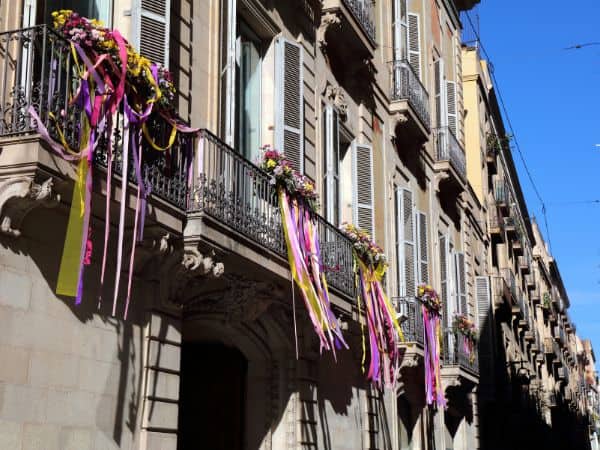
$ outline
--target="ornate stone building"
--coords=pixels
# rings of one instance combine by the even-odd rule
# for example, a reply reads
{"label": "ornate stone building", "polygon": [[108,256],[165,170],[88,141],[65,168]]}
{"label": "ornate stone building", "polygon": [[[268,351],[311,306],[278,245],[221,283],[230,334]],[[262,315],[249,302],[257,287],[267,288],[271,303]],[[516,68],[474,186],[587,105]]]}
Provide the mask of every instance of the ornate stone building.
{"label": "ornate stone building", "polygon": [[[84,1],[18,0],[0,4],[0,358],[0,449],[282,449],[457,449],[498,448],[498,422],[525,432],[523,417],[537,412],[540,432],[568,419],[582,428],[598,405],[595,383],[577,384],[592,351],[580,342],[566,313],[569,302],[556,265],[527,214],[486,67],[472,48],[462,46],[460,12],[474,7],[475,0],[94,0]],[[141,172],[149,194],[142,241],[136,245],[129,319],[122,320],[128,265],[117,265],[119,224],[124,224],[126,257],[134,240],[137,179],[123,158],[124,118],[116,113],[112,161],[102,138],[95,152],[91,223],[93,256],[85,271],[83,303],[55,293],[77,168],[56,154],[37,132],[30,110],[50,129],[58,123],[72,145],[80,110],[69,104],[69,90],[79,77],[69,45],[51,30],[51,11],[69,7],[118,29],[145,56],[168,67],[175,74],[178,116],[201,131],[195,135],[179,133],[170,150],[143,161]],[[319,241],[333,305],[350,349],[320,355],[317,336],[291,280],[279,209],[270,178],[256,167],[263,143],[283,150],[296,169],[315,181],[320,194]],[[395,390],[375,390],[360,369],[363,356],[351,243],[338,229],[342,222],[352,222],[370,232],[386,252],[390,265],[384,285],[403,328],[402,363]],[[418,284],[433,284],[443,299],[442,380],[447,409],[434,409],[425,403],[423,318],[416,296]],[[464,314],[480,326],[479,354],[470,358],[452,327],[455,314]],[[101,285],[104,224],[110,223],[106,278]],[[153,125],[150,132],[158,143],[167,143],[169,130]],[[110,166],[115,182],[109,191],[105,179]]]}

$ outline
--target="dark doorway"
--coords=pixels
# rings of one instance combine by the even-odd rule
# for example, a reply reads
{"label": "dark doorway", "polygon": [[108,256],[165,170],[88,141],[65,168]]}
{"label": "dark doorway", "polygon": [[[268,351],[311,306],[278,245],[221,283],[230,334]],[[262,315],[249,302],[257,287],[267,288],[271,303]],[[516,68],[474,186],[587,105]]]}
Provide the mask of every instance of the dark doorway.
{"label": "dark doorway", "polygon": [[244,430],[247,360],[237,349],[227,347],[218,343],[185,343],[182,350],[179,420],[178,450],[195,450],[199,449],[216,450],[242,450],[244,446]]}

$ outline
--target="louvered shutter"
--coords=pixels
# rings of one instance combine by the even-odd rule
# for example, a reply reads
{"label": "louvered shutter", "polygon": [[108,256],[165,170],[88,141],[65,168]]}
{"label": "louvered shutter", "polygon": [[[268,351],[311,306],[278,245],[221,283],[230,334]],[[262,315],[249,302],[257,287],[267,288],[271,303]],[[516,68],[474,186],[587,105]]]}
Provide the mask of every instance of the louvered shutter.
{"label": "louvered shutter", "polygon": [[454,252],[455,268],[455,282],[456,302],[456,306],[460,314],[468,314],[468,310],[466,290],[466,275],[465,258],[464,253],[460,252]]}
{"label": "louvered shutter", "polygon": [[409,12],[408,17],[408,57],[409,62],[419,79],[421,78],[421,62],[420,39],[420,19],[418,14],[410,13]]}
{"label": "louvered shutter", "polygon": [[413,298],[416,294],[416,259],[415,236],[415,219],[413,209],[413,194],[410,190],[402,189],[402,223],[403,245],[403,254],[404,258],[403,265],[404,273],[405,295]]}
{"label": "louvered shutter", "polygon": [[236,30],[237,0],[223,0],[221,12],[222,21],[220,74],[220,113],[221,129],[222,135],[226,143],[231,147],[235,146],[236,75],[236,54],[237,34]]}
{"label": "louvered shutter", "polygon": [[371,236],[374,237],[374,211],[373,162],[372,147],[359,144],[353,144],[353,167],[354,181],[353,185],[354,193],[354,203],[355,207],[353,208],[354,222],[358,227],[368,231]]}
{"label": "louvered shutter", "polygon": [[493,379],[494,375],[493,370],[493,329],[491,305],[490,280],[489,276],[477,276],[475,281],[478,315],[479,342],[478,344],[479,350],[478,354],[479,358],[480,374],[480,390],[483,396],[489,396],[493,387]]}
{"label": "louvered shutter", "polygon": [[445,111],[446,107],[444,100],[445,89],[444,82],[444,77],[443,60],[438,59],[434,61],[434,81],[436,112],[436,123],[437,127],[442,127],[446,125],[447,119]]}
{"label": "louvered shutter", "polygon": [[427,216],[422,212],[418,212],[416,216],[417,218],[416,225],[417,223],[418,252],[418,280],[419,284],[429,284],[428,243]]}
{"label": "louvered shutter", "polygon": [[448,325],[448,309],[450,304],[449,299],[449,291],[448,268],[448,241],[445,235],[439,235],[439,247],[440,269],[440,293],[443,304],[447,313],[443,315],[443,321],[445,329]]}
{"label": "louvered shutter", "polygon": [[141,54],[149,59],[153,62],[161,64],[168,68],[169,62],[170,15],[170,0],[137,0],[136,17],[136,25],[135,42]]}
{"label": "louvered shutter", "polygon": [[324,196],[325,202],[324,206],[325,216],[330,223],[338,224],[340,211],[339,206],[339,199],[340,195],[339,188],[339,120],[337,111],[331,105],[327,105],[324,109]]}
{"label": "louvered shutter", "polygon": [[447,81],[446,84],[447,111],[447,122],[449,128],[456,137],[457,135],[457,110],[456,99],[456,86],[455,82],[451,81]]}
{"label": "louvered shutter", "polygon": [[277,54],[276,89],[277,107],[276,116],[277,120],[276,135],[277,148],[284,153],[295,169],[303,173],[304,165],[304,143],[303,128],[304,124],[303,101],[303,56],[302,47],[297,43],[280,37],[277,43]]}

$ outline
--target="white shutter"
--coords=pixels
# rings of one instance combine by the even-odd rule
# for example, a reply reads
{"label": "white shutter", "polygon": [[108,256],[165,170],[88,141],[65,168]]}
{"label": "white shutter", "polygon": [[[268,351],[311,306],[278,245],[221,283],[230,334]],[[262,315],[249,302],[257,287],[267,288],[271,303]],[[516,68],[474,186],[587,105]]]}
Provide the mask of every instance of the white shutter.
{"label": "white shutter", "polygon": [[410,297],[416,296],[416,259],[415,236],[415,219],[413,209],[413,195],[412,191],[405,189],[401,189],[402,207],[401,211],[402,219],[403,249],[403,258],[404,256],[403,267],[405,291],[404,295]]}
{"label": "white shutter", "polygon": [[353,186],[354,206],[353,210],[354,222],[357,226],[367,231],[374,239],[374,197],[373,174],[373,160],[372,149],[370,146],[354,143],[352,147],[353,153],[353,169],[354,181]]}
{"label": "white shutter", "polygon": [[[324,206],[325,216],[328,221],[334,224],[338,224],[340,211],[338,207],[340,198],[339,185],[339,120],[337,111],[330,105],[324,107],[324,198],[325,202]],[[355,219],[354,223],[357,223]]]}
{"label": "white shutter", "polygon": [[394,60],[398,61],[406,59],[407,55],[408,39],[407,12],[407,0],[394,0],[393,17],[394,50]]}
{"label": "white shutter", "polygon": [[408,15],[408,60],[414,71],[419,79],[421,78],[421,62],[420,39],[420,19],[418,14],[410,13]]}
{"label": "white shutter", "polygon": [[442,59],[438,59],[434,61],[434,74],[435,78],[434,83],[436,111],[436,127],[444,127],[447,123],[445,96],[446,91],[444,73],[444,65]]}
{"label": "white shutter", "polygon": [[439,246],[440,268],[440,293],[444,308],[446,312],[443,316],[444,325],[445,329],[448,325],[448,316],[450,305],[450,301],[449,294],[450,290],[449,285],[449,280],[448,273],[449,275],[448,258],[448,240],[446,236],[439,234]]}
{"label": "white shutter", "polygon": [[303,129],[304,123],[303,102],[303,48],[297,43],[280,37],[277,42],[276,55],[276,118],[277,122],[276,131],[276,144],[278,150],[283,151],[296,170],[303,172],[304,166],[304,142]]}
{"label": "white shutter", "polygon": [[477,276],[475,281],[478,315],[478,319],[479,341],[478,345],[479,351],[479,362],[481,379],[480,388],[480,392],[486,396],[490,394],[493,388],[494,383],[493,360],[493,327],[491,305],[490,278],[487,276]]}
{"label": "white shutter", "polygon": [[451,81],[447,81],[446,84],[447,111],[447,122],[449,128],[456,137],[457,135],[457,110],[456,99],[456,86],[455,82]]}
{"label": "white shutter", "polygon": [[461,252],[454,252],[455,274],[455,282],[456,304],[457,311],[461,314],[468,314],[468,310],[466,290],[466,278],[465,255]]}
{"label": "white shutter", "polygon": [[135,20],[135,30],[134,37],[135,44],[139,50],[140,54],[154,62],[168,67],[169,63],[170,18],[170,0],[136,0],[136,4],[134,16]]}
{"label": "white shutter", "polygon": [[221,74],[221,90],[220,94],[221,108],[221,117],[222,133],[225,141],[229,146],[234,147],[235,143],[236,78],[237,56],[236,8],[237,0],[223,0],[221,13],[222,19],[221,26],[222,30],[221,41],[221,51],[222,53],[220,70]]}
{"label": "white shutter", "polygon": [[491,308],[490,285],[490,279],[486,276],[476,276],[476,290],[478,314],[478,327],[481,331],[485,328],[490,329],[491,325]]}
{"label": "white shutter", "polygon": [[426,214],[422,212],[418,212],[416,216],[418,247],[417,246],[418,254],[418,284],[429,284],[429,269],[428,246],[428,241],[427,218]]}

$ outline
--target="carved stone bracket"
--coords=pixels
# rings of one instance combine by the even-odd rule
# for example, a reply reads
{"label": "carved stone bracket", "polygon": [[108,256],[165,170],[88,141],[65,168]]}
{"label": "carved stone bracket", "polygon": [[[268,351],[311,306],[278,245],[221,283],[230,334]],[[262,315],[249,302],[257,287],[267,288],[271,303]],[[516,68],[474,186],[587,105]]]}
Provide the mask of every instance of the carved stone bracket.
{"label": "carved stone bracket", "polygon": [[346,101],[345,96],[343,89],[338,86],[335,86],[329,83],[327,83],[324,93],[324,96],[327,101],[331,102],[338,112],[339,118],[343,121],[347,121],[348,111],[348,105]]}
{"label": "carved stone bracket", "polygon": [[317,42],[322,52],[325,54],[327,53],[327,45],[326,34],[330,27],[337,27],[341,26],[341,21],[340,17],[336,13],[329,12],[322,15],[321,20],[320,26],[317,30]]}
{"label": "carved stone bracket", "polygon": [[444,172],[439,172],[435,174],[433,181],[434,192],[437,194],[441,193],[440,192],[440,186],[442,182],[448,179],[449,179],[450,175],[448,173]]}
{"label": "carved stone bracket", "polygon": [[24,219],[31,211],[37,207],[42,206],[48,208],[56,207],[60,202],[60,195],[53,190],[53,179],[50,177],[41,184],[37,184],[32,177],[19,177],[0,181],[0,232],[13,237],[19,237],[21,233],[20,229]]}

